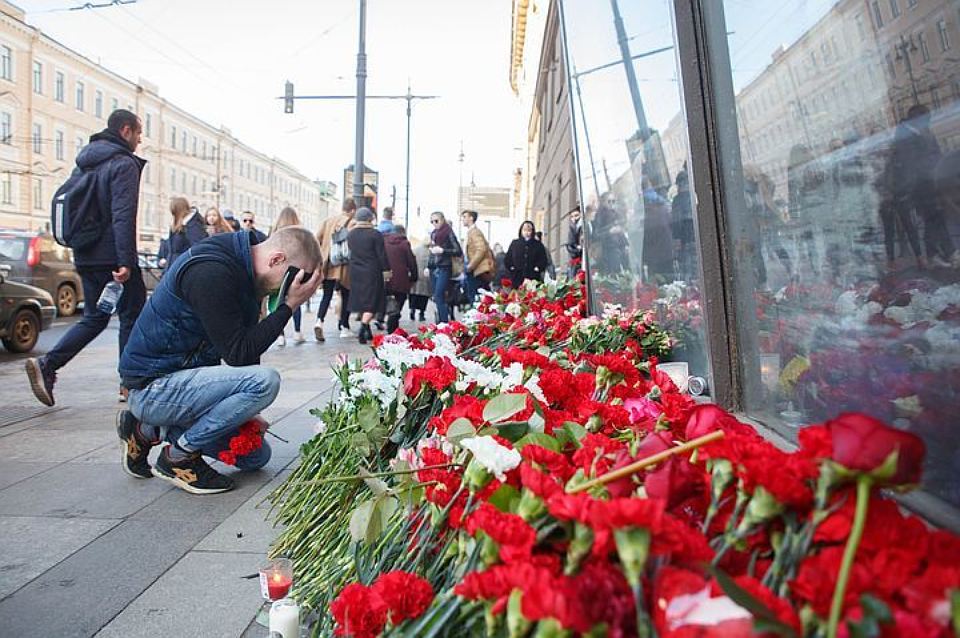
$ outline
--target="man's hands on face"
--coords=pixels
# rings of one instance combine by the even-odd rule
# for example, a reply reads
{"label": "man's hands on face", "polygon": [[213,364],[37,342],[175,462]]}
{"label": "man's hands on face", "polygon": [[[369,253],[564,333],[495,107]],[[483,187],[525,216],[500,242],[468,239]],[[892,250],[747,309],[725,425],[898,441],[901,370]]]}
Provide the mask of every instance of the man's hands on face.
{"label": "man's hands on face", "polygon": [[309,279],[304,280],[305,272],[301,269],[295,277],[287,293],[285,301],[287,306],[294,310],[304,303],[314,295],[319,286],[322,282],[322,269],[318,267]]}

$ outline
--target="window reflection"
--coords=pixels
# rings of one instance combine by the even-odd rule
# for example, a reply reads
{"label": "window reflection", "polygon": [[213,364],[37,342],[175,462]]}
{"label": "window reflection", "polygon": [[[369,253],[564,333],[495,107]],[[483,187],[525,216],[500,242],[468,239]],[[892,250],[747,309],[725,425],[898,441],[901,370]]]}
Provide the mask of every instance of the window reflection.
{"label": "window reflection", "polygon": [[564,0],[564,8],[577,138],[577,150],[586,234],[586,248],[593,302],[598,309],[609,303],[628,309],[655,309],[661,323],[679,339],[672,358],[688,362],[691,374],[709,378],[700,297],[700,270],[688,160],[688,147],[681,101],[670,2]]}
{"label": "window reflection", "polygon": [[727,43],[729,59],[721,61],[731,76],[718,79],[718,95],[734,95],[735,109],[719,126],[736,128],[740,148],[722,148],[728,220],[735,240],[737,300],[740,316],[750,317],[738,326],[746,355],[747,408],[774,424],[795,426],[828,418],[848,409],[866,412],[924,436],[928,447],[927,490],[960,505],[960,465],[954,428],[960,391],[960,254],[956,251],[960,220],[960,61],[952,48],[960,39],[960,16],[956,2],[921,0],[903,4],[849,0],[796,0],[777,2],[725,0],[725,21],[711,23],[711,38]]}

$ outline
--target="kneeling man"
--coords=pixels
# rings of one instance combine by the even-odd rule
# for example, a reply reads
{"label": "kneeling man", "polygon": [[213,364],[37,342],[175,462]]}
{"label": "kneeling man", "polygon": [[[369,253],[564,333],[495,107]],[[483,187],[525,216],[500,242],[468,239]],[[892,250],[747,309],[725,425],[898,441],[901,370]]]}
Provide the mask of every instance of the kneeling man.
{"label": "kneeling man", "polygon": [[[137,478],[159,477],[193,494],[212,494],[232,489],[233,481],[217,472],[202,459],[226,450],[242,424],[254,418],[275,400],[281,383],[278,371],[259,365],[260,357],[282,332],[293,311],[313,295],[322,279],[320,247],[313,233],[301,227],[280,228],[262,243],[249,231],[217,235],[192,247],[170,266],[138,318],[119,363],[122,385],[129,390],[129,409],[118,414],[117,429],[122,442],[124,471]],[[279,290],[291,267],[299,269],[281,302],[265,319],[259,321],[262,298]],[[268,462],[271,450],[265,441],[260,449],[236,459],[240,470],[257,470]],[[148,462],[149,450],[164,439],[168,441],[152,469]]]}

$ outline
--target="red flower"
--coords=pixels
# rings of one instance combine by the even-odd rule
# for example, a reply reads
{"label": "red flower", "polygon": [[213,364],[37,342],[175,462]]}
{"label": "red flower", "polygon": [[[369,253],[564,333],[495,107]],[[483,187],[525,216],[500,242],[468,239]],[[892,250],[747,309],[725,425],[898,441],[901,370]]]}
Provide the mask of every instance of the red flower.
{"label": "red flower", "polygon": [[894,485],[915,484],[920,482],[925,447],[922,440],[914,434],[897,430],[870,416],[859,413],[844,413],[824,425],[831,436],[833,461],[848,469],[869,473],[879,470],[893,453],[897,454],[896,467],[892,476],[879,478],[885,483]]}
{"label": "red flower", "polygon": [[501,559],[507,562],[521,558],[529,557],[536,539],[536,531],[518,515],[502,512],[488,503],[483,503],[476,511],[471,514],[467,522],[466,529],[472,536],[479,530],[485,533],[500,546]]}
{"label": "red flower", "polygon": [[218,453],[218,460],[230,465],[236,465],[238,457],[248,455],[263,446],[263,431],[266,423],[258,418],[254,418],[242,424],[239,429],[238,434],[230,439],[228,443],[228,448]]}
{"label": "red flower", "polygon": [[354,583],[345,587],[340,594],[330,605],[330,612],[338,624],[334,635],[343,636],[352,636],[356,638],[375,638],[381,634],[386,625],[388,608],[386,604],[373,589],[358,583]]}
{"label": "red flower", "polygon": [[451,385],[456,381],[457,373],[456,369],[446,358],[438,357],[429,357],[423,365],[409,369],[404,378],[404,391],[406,395],[412,397],[417,395],[425,383],[438,392],[442,391]]}
{"label": "red flower", "polygon": [[380,597],[389,609],[389,620],[393,625],[397,625],[406,620],[418,617],[428,609],[434,597],[434,593],[430,583],[416,575],[401,571],[393,571],[381,575],[377,578],[372,587],[373,592]]}

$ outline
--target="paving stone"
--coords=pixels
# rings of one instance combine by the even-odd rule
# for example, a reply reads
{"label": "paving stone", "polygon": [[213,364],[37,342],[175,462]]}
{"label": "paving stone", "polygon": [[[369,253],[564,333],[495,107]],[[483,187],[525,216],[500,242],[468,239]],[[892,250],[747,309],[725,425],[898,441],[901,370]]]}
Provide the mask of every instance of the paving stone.
{"label": "paving stone", "polygon": [[[194,636],[206,638],[236,638],[245,631],[251,619],[263,603],[257,579],[241,579],[244,575],[255,573],[262,561],[262,556],[238,553],[189,552],[97,634],[97,638],[154,638],[158,636]],[[261,635],[268,633],[264,628]]]}
{"label": "paving stone", "polygon": [[77,517],[115,519],[131,515],[174,488],[167,483],[156,479],[143,480],[135,479],[124,474],[118,464],[114,467],[84,463],[65,463],[43,473],[20,482],[0,492],[0,511],[6,515],[29,516],[54,516],[66,518]]}
{"label": "paving stone", "polygon": [[277,465],[267,467],[255,472],[239,472],[232,470],[221,464],[216,464],[215,468],[222,473],[230,475],[237,483],[237,487],[228,492],[211,495],[192,495],[173,486],[168,492],[135,514],[134,518],[138,520],[201,520],[219,523],[226,519],[274,477],[279,470],[279,460]]}
{"label": "paving stone", "polygon": [[10,594],[71,554],[77,551],[120,522],[116,520],[92,519],[61,519],[41,517],[22,517],[0,516],[0,599]]}
{"label": "paving stone", "polygon": [[0,438],[0,458],[6,461],[63,462],[75,458],[100,447],[112,440],[116,440],[116,434],[98,431],[78,431],[48,430],[32,427],[10,435]]}
{"label": "paving stone", "polygon": [[[120,524],[10,596],[0,602],[0,616],[3,620],[3,636],[67,637],[91,636],[103,627],[183,556],[201,538],[214,526],[210,521],[128,521]],[[167,595],[190,607],[191,613],[199,610],[195,601],[172,590]],[[213,591],[221,591],[226,585],[211,577],[203,581],[203,585]],[[140,618],[140,625],[150,624],[150,615],[145,613]],[[207,636],[201,633],[186,631],[181,636]],[[161,636],[168,634],[153,632],[139,635]],[[221,602],[228,603],[231,597],[225,596]]]}
{"label": "paving stone", "polygon": [[74,406],[54,414],[33,419],[31,423],[46,430],[107,430],[115,433],[116,415],[121,406],[112,406],[107,408],[99,407],[94,408]]}
{"label": "paving stone", "polygon": [[195,547],[195,551],[246,552],[265,556],[270,545],[281,530],[267,519],[272,504],[266,498],[290,475],[290,471],[283,471],[263,487],[217,527]]}
{"label": "paving stone", "polygon": [[32,476],[36,475],[56,466],[56,463],[38,463],[23,461],[12,461],[0,460],[0,490]]}

